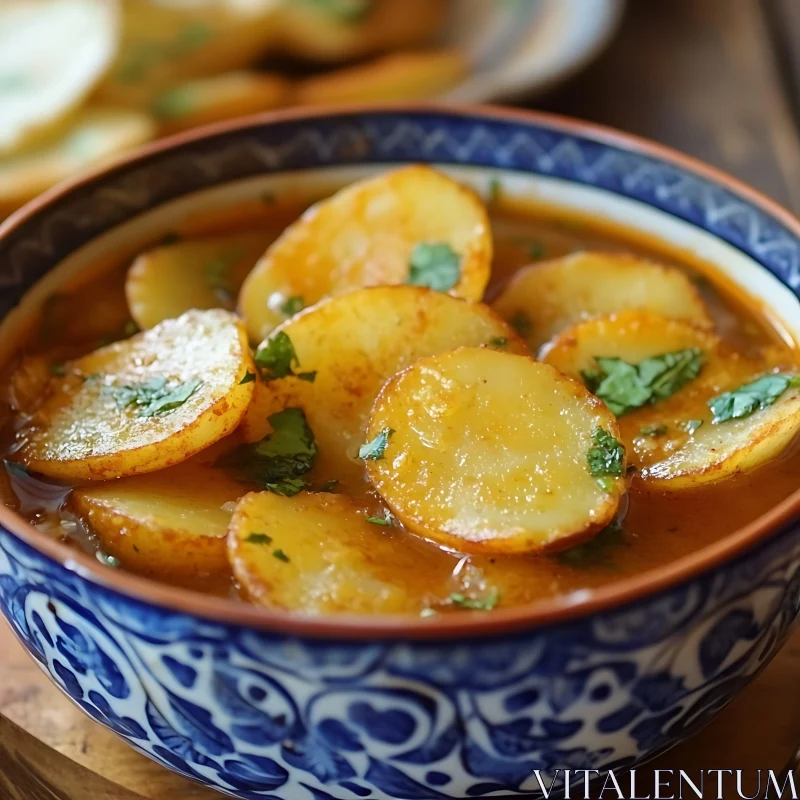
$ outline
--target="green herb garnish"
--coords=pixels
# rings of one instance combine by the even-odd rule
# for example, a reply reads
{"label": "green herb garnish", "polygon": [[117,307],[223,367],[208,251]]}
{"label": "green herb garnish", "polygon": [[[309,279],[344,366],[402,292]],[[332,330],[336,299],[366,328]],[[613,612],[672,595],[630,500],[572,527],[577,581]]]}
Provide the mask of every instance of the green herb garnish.
{"label": "green herb garnish", "polygon": [[302,296],[291,296],[286,299],[280,307],[281,312],[287,317],[292,317],[304,308],[304,302]]}
{"label": "green herb garnish", "polygon": [[590,391],[603,400],[611,411],[618,416],[651,403],[670,397],[699,374],[706,359],[699,348],[689,348],[684,350],[667,353],[649,358],[637,364],[631,364],[618,358],[608,357],[594,357],[599,368],[582,371],[581,375]]}
{"label": "green herb garnish", "polygon": [[265,380],[282,378],[293,374],[293,365],[300,365],[293,345],[288,335],[283,332],[279,332],[270,339],[256,352],[255,359],[256,364],[263,370]]}
{"label": "green herb garnish", "polygon": [[623,445],[609,433],[600,427],[593,431],[593,440],[594,444],[589,450],[587,456],[588,468],[591,475],[596,478],[613,477],[622,477],[626,473],[624,464],[625,452]]}
{"label": "green herb garnish", "polygon": [[409,277],[407,283],[419,286],[425,286],[437,291],[446,292],[453,288],[460,280],[460,267],[461,257],[446,243],[418,243],[411,253]]}
{"label": "green herb garnish", "polygon": [[381,526],[391,526],[391,521],[383,517],[370,517],[365,520],[369,523]]}
{"label": "green herb garnish", "polygon": [[742,386],[733,391],[724,393],[710,400],[708,404],[714,416],[711,423],[716,424],[730,420],[744,418],[775,403],[780,396],[790,387],[800,386],[800,376],[783,374],[771,374]]}
{"label": "green herb garnish", "polygon": [[382,431],[373,439],[359,448],[359,457],[364,460],[379,460],[383,459],[389,439],[394,432],[392,428],[387,428]]}
{"label": "green herb garnish", "polygon": [[520,335],[525,336],[530,333],[532,326],[531,321],[527,314],[523,311],[518,311],[509,321],[510,323]]}
{"label": "green herb garnish", "polygon": [[282,549],[277,549],[272,552],[273,557],[279,560],[288,563],[290,562],[290,558],[286,555]]}
{"label": "green herb garnish", "polygon": [[529,249],[529,257],[535,260],[542,258],[545,254],[546,250],[545,246],[540,242],[534,242]]}
{"label": "green herb garnish", "polygon": [[196,391],[202,384],[202,380],[194,380],[185,382],[171,388],[167,387],[167,378],[154,378],[147,382],[137,385],[112,386],[104,387],[104,391],[112,395],[118,408],[123,409],[133,406],[138,407],[137,417],[150,417],[169,412],[183,405]]}
{"label": "green herb garnish", "polygon": [[600,566],[608,568],[613,566],[611,552],[625,543],[625,536],[620,524],[613,523],[596,535],[593,539],[560,552],[553,557],[564,565],[576,568],[583,568]]}
{"label": "green herb garnish", "polygon": [[317,370],[313,371],[297,373],[296,377],[301,380],[312,383],[315,381],[317,374]]}
{"label": "green herb garnish", "polygon": [[502,194],[502,182],[497,178],[491,178],[488,183],[489,195],[489,204],[496,204],[500,201]]}
{"label": "green herb garnish", "polygon": [[206,282],[221,302],[228,303],[232,301],[233,295],[233,288],[230,281],[230,270],[243,255],[242,249],[234,248],[223,252],[205,262],[203,266],[203,273]]}
{"label": "green herb garnish", "polygon": [[243,540],[248,543],[260,545],[267,545],[272,543],[272,537],[265,533],[252,533]]}
{"label": "green herb garnish", "polygon": [[679,425],[681,429],[687,432],[691,435],[695,433],[703,424],[703,420],[697,419],[692,419],[684,422]]}
{"label": "green herb garnish", "polygon": [[468,597],[462,593],[456,592],[450,594],[449,599],[453,604],[465,609],[476,610],[491,610],[495,607],[499,597],[498,592],[494,591],[482,598],[472,598]]}
{"label": "green herb garnish", "polygon": [[640,429],[640,435],[656,438],[665,435],[668,431],[668,426],[664,424],[653,424],[655,425],[646,426]]}
{"label": "green herb garnish", "polygon": [[326,482],[320,486],[312,490],[318,493],[328,493],[332,492],[334,488],[338,485],[339,481],[338,479],[333,479]]}
{"label": "green herb garnish", "polygon": [[289,408],[270,416],[268,420],[274,430],[258,443],[240,446],[218,460],[217,465],[231,470],[242,480],[260,485],[273,492],[291,497],[309,486],[301,477],[311,470],[317,458],[317,447],[313,433],[308,425],[303,411],[299,408]]}
{"label": "green herb garnish", "polygon": [[238,385],[243,385],[252,382],[256,380],[256,375],[248,370],[247,369],[245,375]]}

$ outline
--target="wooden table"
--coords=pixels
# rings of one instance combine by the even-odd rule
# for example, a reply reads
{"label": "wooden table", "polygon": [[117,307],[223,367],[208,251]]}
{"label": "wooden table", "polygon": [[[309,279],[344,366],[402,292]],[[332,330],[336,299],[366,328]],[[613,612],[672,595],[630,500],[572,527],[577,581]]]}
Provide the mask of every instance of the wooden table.
{"label": "wooden table", "polygon": [[[800,113],[800,1],[791,0],[630,0],[629,14],[613,47],[588,71],[538,103],[538,107],[605,123],[673,145],[734,173],[800,213],[800,138],[793,114]],[[0,799],[5,800],[157,800],[209,800],[218,796],[149,762],[76,710],[33,665],[4,626],[0,626],[0,653],[5,654],[0,670],[0,725]],[[800,739],[800,631],[767,669],[715,722],[693,740],[663,756],[651,767],[696,770],[701,768],[780,769]]]}

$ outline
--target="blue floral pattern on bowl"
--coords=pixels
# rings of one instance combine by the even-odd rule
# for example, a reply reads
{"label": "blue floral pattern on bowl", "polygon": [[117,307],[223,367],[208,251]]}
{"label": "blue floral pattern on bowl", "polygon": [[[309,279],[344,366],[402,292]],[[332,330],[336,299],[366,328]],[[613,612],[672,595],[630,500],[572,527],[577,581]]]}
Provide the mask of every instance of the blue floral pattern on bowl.
{"label": "blue floral pattern on bowl", "polygon": [[[151,605],[101,585],[47,557],[0,528],[0,609],[32,656],[87,713],[164,766],[238,798],[306,798],[316,800],[538,796],[535,769],[548,781],[558,769],[629,768],[686,738],[708,722],[773,656],[800,615],[800,523],[795,522],[740,557],[671,589],[624,606],[536,630],[454,641],[337,641],[243,628]],[[174,198],[253,175],[334,164],[426,161],[519,170],[590,185],[647,203],[715,234],[756,259],[796,293],[800,290],[800,241],[781,222],[731,191],[671,163],[560,129],[559,123],[444,112],[379,112],[264,123],[210,136],[114,169],[49,204],[0,242],[0,313],[6,313],[35,281],[74,250],[113,227]]]}

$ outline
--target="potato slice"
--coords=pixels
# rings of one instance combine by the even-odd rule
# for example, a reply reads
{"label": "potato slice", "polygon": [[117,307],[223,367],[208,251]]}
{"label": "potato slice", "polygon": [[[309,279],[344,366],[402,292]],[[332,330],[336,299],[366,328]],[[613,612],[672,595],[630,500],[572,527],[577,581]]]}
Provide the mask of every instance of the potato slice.
{"label": "potato slice", "polygon": [[432,594],[445,595],[450,566],[439,560],[425,559],[406,533],[394,527],[385,527],[366,522],[369,515],[352,500],[341,495],[305,493],[289,498],[266,492],[248,494],[239,501],[229,529],[228,552],[234,575],[252,601],[266,606],[313,614],[346,612],[356,614],[418,612],[425,606],[425,597],[420,595],[418,586],[426,586]]}
{"label": "potato slice", "polygon": [[712,323],[698,291],[687,276],[679,270],[630,255],[598,252],[580,252],[530,266],[518,272],[493,304],[494,309],[507,320],[512,320],[525,336],[534,351],[557,334],[582,320],[632,309],[640,309],[710,327]]}
{"label": "potato slice", "polygon": [[72,125],[54,141],[19,155],[0,159],[0,214],[11,211],[59,182],[148,141],[153,137],[155,130],[151,118],[139,112],[94,108],[88,108],[77,116]]}
{"label": "potato slice", "polygon": [[381,102],[393,100],[423,99],[437,96],[449,89],[469,72],[469,62],[461,51],[427,51],[390,54],[370,62],[353,67],[348,67],[301,81],[293,98],[297,104],[306,105],[358,102]]}
{"label": "potato slice", "polygon": [[155,248],[143,253],[135,259],[127,274],[125,290],[131,315],[142,329],[149,329],[164,320],[174,318],[191,309],[232,308],[234,300],[243,281],[273,237],[270,233],[256,232],[212,237],[180,242]]}
{"label": "potato slice", "polygon": [[261,0],[255,3],[241,3],[234,0],[197,0],[193,2],[165,2],[161,0],[123,0],[123,35],[119,52],[108,76],[100,85],[98,95],[103,102],[140,108],[148,105],[158,93],[182,81],[247,67],[257,61],[275,40],[277,34],[276,23],[277,0]]}
{"label": "potato slice", "polygon": [[194,127],[258,112],[275,109],[287,104],[291,84],[280,75],[242,71],[235,71],[177,84],[156,95],[151,104],[151,110],[158,123],[161,134],[169,134]]}
{"label": "potato slice", "polygon": [[[679,490],[729,478],[772,458],[789,444],[800,426],[797,414],[797,391],[787,391],[776,404],[745,419],[714,424],[708,402],[714,397],[748,383],[764,374],[764,366],[728,350],[715,335],[686,323],[646,312],[629,311],[608,317],[585,322],[558,336],[545,355],[544,361],[580,381],[582,372],[597,368],[596,356],[619,358],[631,364],[638,364],[647,359],[696,347],[702,353],[704,362],[700,373],[672,395],[623,414],[619,419],[621,434],[631,461],[648,484],[663,490]],[[775,369],[791,372],[796,366],[774,357],[771,352],[765,356]]]}
{"label": "potato slice", "polygon": [[[489,349],[466,348],[422,359],[389,381],[376,399],[365,440],[386,443],[383,450],[365,456],[370,481],[403,524],[421,537],[461,552],[507,554],[545,551],[568,547],[599,532],[613,519],[625,489],[625,457],[617,441],[620,435],[612,413],[580,385],[550,367],[527,358]],[[601,467],[595,462],[607,451],[612,467]]]}
{"label": "potato slice", "polygon": [[116,49],[118,33],[118,5],[110,0],[40,0],[36,2],[5,0],[0,6],[0,152],[0,159],[39,141],[59,125],[77,108],[110,66]]}
{"label": "potato slice", "polygon": [[491,233],[486,210],[475,193],[427,166],[413,166],[398,169],[352,185],[313,207],[286,231],[267,251],[243,285],[239,303],[252,340],[259,341],[285,319],[279,310],[288,297],[300,297],[307,307],[325,297],[364,286],[405,284],[411,279],[410,262],[419,245],[440,258],[442,252],[454,259],[442,283],[432,286],[471,300],[480,300],[489,278],[492,253]]}
{"label": "potato slice", "polygon": [[286,334],[293,346],[300,364],[295,366],[295,373],[315,373],[313,382],[291,376],[258,384],[254,399],[239,431],[244,439],[251,442],[260,440],[271,430],[266,418],[287,407],[301,407],[317,440],[319,455],[317,471],[321,482],[338,478],[348,491],[356,492],[363,488],[363,464],[357,458],[358,447],[363,443],[370,407],[385,381],[420,357],[446,351],[463,345],[503,347],[511,352],[530,354],[523,340],[486,306],[470,303],[422,287],[398,286],[362,289],[323,302],[303,312],[277,330],[270,339]]}
{"label": "potato slice", "polygon": [[22,460],[31,471],[66,480],[103,480],[149,472],[179,463],[233,431],[245,413],[253,393],[253,382],[240,384],[247,371],[254,369],[242,325],[229,311],[191,311],[177,319],[166,321],[153,329],[101,349],[65,365],[65,376],[51,379],[47,397],[27,426],[18,433]]}
{"label": "potato slice", "polygon": [[445,18],[447,3],[442,0],[336,0],[327,3],[300,2],[283,3],[280,19],[280,42],[283,49],[291,55],[326,62],[344,61],[383,51],[415,46],[436,36]]}
{"label": "potato slice", "polygon": [[233,481],[208,464],[192,459],[186,463],[154,473],[78,488],[72,492],[72,507],[97,536],[104,551],[120,560],[124,566],[140,573],[174,579],[224,571],[228,568],[225,539],[232,512],[227,506],[246,493],[247,487]]}

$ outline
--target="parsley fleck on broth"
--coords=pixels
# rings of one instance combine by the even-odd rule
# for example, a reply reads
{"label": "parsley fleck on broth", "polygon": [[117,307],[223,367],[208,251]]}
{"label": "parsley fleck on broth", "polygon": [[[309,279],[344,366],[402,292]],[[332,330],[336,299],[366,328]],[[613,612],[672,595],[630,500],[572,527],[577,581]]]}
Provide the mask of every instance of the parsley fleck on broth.
{"label": "parsley fleck on broth", "polygon": [[255,362],[263,371],[263,376],[265,380],[279,379],[294,374],[292,366],[299,366],[299,361],[293,345],[290,338],[286,333],[281,331],[272,336],[266,343],[259,348],[255,355]]}
{"label": "parsley fleck on broth", "polygon": [[[596,428],[593,434],[593,445],[589,450],[587,456],[588,468],[591,475],[599,479],[611,477],[621,477],[625,475],[625,450],[623,446],[618,440],[605,430],[601,428]],[[601,484],[604,489],[609,486],[607,481]]]}
{"label": "parsley fleck on broth", "polygon": [[456,286],[461,276],[461,258],[447,243],[419,243],[412,252],[409,267],[409,277],[407,282],[412,285],[424,286],[437,291],[446,292]]}

